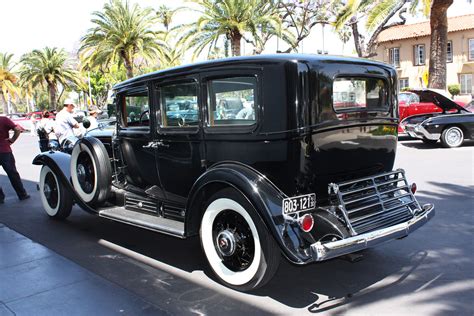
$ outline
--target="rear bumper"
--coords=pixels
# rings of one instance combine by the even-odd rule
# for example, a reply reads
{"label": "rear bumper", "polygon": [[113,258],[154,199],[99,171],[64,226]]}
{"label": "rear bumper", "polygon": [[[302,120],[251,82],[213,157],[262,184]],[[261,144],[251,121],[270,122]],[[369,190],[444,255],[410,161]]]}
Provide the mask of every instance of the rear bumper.
{"label": "rear bumper", "polygon": [[311,245],[311,252],[314,261],[323,261],[343,255],[359,251],[382,243],[387,241],[404,237],[425,224],[435,215],[434,205],[430,204],[426,204],[422,208],[413,218],[406,222],[389,227],[358,235],[337,241],[325,243],[317,242]]}

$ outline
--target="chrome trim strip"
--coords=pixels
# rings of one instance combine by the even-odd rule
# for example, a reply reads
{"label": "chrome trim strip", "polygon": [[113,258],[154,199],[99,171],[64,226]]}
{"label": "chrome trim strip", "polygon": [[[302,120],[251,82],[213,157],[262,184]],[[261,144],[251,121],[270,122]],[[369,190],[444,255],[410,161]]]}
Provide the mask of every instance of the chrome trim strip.
{"label": "chrome trim strip", "polygon": [[406,236],[426,223],[435,215],[435,209],[433,204],[425,204],[420,212],[415,215],[415,217],[406,222],[382,229],[367,233],[332,242],[325,243],[317,242],[310,246],[312,255],[314,261],[322,261],[362,250],[390,240],[401,238]]}
{"label": "chrome trim strip", "polygon": [[441,136],[441,134],[437,133],[429,133],[421,124],[417,124],[415,125],[406,125],[405,129],[409,135],[410,137],[415,138],[421,139],[425,138],[431,140],[439,140]]}

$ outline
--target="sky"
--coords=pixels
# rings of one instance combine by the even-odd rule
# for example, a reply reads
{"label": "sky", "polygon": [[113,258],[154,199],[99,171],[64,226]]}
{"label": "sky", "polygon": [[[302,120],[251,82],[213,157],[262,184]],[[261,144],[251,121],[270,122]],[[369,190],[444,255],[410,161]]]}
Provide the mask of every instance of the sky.
{"label": "sky", "polygon": [[[40,49],[48,46],[62,48],[69,52],[77,51],[80,39],[92,25],[90,21],[92,17],[92,12],[101,10],[107,1],[101,0],[0,0],[0,14],[2,18],[2,33],[0,39],[0,52],[13,53],[16,59],[20,59],[21,55],[34,49]],[[324,48],[331,54],[350,54],[354,51],[352,42],[343,45],[327,26],[324,31]],[[319,26],[313,29],[311,37],[304,41],[300,51],[305,53],[314,52],[322,48],[323,29]],[[465,0],[455,0],[448,12],[449,16],[474,13],[474,1],[470,4]],[[165,4],[170,7],[190,5],[181,0],[129,0],[139,4],[143,7],[148,6],[157,9],[160,5]],[[177,16],[177,23],[189,22],[189,12]],[[274,52],[276,48],[276,40],[268,45],[267,52]],[[251,47],[243,45],[243,54],[251,54]],[[407,15],[408,23],[420,21]]]}

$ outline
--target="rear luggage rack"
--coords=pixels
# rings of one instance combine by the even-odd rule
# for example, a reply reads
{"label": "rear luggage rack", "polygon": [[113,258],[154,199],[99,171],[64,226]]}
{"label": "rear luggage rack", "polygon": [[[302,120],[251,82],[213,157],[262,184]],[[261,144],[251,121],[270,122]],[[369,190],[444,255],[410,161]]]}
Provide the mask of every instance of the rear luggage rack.
{"label": "rear luggage rack", "polygon": [[332,198],[337,198],[337,205],[352,235],[356,235],[395,225],[412,219],[421,209],[421,207],[413,195],[406,179],[404,170],[398,169],[394,171],[360,179],[335,184],[333,183],[329,184],[329,193]]}

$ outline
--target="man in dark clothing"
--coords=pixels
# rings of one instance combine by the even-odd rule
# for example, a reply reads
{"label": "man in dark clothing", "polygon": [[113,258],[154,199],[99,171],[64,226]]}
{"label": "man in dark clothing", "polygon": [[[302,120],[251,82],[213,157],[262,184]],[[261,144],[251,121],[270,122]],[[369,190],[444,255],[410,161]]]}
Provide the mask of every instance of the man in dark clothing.
{"label": "man in dark clothing", "polygon": [[[0,116],[0,164],[3,168],[7,174],[11,183],[17,194],[20,200],[26,200],[30,197],[24,188],[20,177],[17,171],[15,163],[15,159],[12,152],[11,148],[11,144],[13,144],[19,136],[21,132],[20,127],[16,126],[9,118]],[[0,203],[4,202],[5,194],[0,186]],[[9,134],[10,130],[13,130],[13,136],[10,138]]]}

